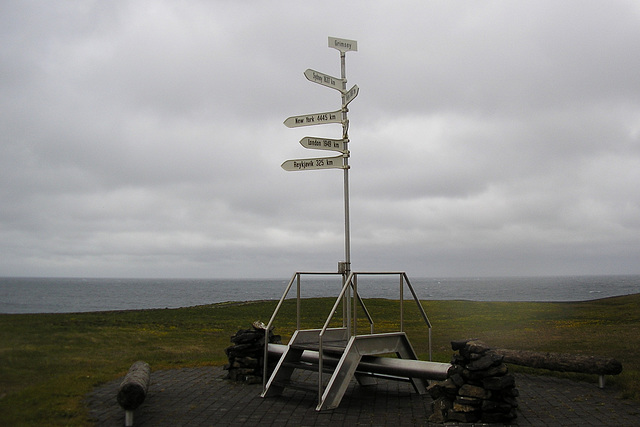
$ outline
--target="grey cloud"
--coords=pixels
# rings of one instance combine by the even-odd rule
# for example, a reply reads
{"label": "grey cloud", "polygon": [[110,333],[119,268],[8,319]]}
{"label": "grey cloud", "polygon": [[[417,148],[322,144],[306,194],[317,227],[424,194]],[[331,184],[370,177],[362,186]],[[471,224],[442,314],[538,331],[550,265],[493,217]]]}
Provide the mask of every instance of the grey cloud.
{"label": "grey cloud", "polygon": [[302,74],[306,67],[339,76],[338,52],[327,47],[327,35],[356,39],[360,50],[346,54],[349,85],[358,84],[360,93],[350,106],[351,202],[354,267],[404,269],[415,275],[469,275],[637,273],[640,239],[638,176],[640,157],[639,9],[634,2],[465,2],[277,2],[163,2],[123,1],[72,3],[4,3],[0,8],[0,70],[2,74],[0,106],[0,275],[227,276],[288,276],[292,269],[332,269],[343,256],[342,172],[338,171],[285,172],[278,167],[285,159],[334,155],[302,148],[297,141],[304,136],[340,137],[339,125],[286,129],[281,122],[288,116],[339,109],[339,93],[307,81]]}

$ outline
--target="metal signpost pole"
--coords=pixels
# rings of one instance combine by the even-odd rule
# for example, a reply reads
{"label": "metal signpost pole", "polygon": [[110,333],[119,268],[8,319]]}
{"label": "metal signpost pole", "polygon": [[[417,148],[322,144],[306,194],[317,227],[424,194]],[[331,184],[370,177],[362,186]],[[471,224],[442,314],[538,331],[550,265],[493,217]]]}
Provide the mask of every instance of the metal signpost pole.
{"label": "metal signpost pole", "polygon": [[[337,78],[312,69],[307,69],[303,75],[310,81],[337,90],[341,93],[341,110],[288,117],[283,123],[288,127],[293,128],[323,124],[342,123],[342,140],[314,137],[306,137],[300,140],[300,144],[305,148],[336,151],[340,152],[341,156],[287,160],[280,166],[288,171],[314,170],[323,169],[342,168],[344,175],[345,261],[339,263],[338,268],[343,277],[343,287],[351,272],[350,218],[349,203],[349,162],[348,137],[349,121],[347,115],[349,103],[358,95],[359,89],[356,84],[347,91],[347,86],[345,57],[347,51],[357,51],[357,41],[332,37],[328,37],[328,47],[337,49],[340,53],[341,67],[341,77]],[[343,319],[344,327],[351,324],[351,311],[350,307],[351,289],[345,295],[345,300],[343,306]]]}
{"label": "metal signpost pole", "polygon": [[[340,39],[329,36],[329,47],[334,48],[340,51],[342,88],[341,92],[342,96],[342,118],[344,149],[343,156],[344,192],[344,207],[345,223],[344,227],[345,235],[345,260],[342,266],[341,271],[343,275],[343,288],[351,272],[351,260],[350,229],[349,188],[349,158],[350,154],[348,148],[349,139],[348,135],[349,121],[347,116],[348,110],[348,104],[357,96],[359,89],[355,86],[347,92],[346,65],[346,51],[357,51],[357,42],[353,40]],[[343,325],[351,327],[351,299],[352,291],[349,289],[345,294],[343,302]],[[357,333],[354,324],[353,335]],[[356,297],[355,292],[353,297]]]}
{"label": "metal signpost pole", "polygon": [[[343,276],[343,288],[351,270],[350,247],[350,229],[349,190],[349,147],[348,130],[349,124],[347,115],[348,111],[346,104],[346,52],[340,50],[341,70],[341,78],[343,82],[342,93],[342,120],[344,147],[345,153],[343,156],[343,170],[344,182],[343,186],[344,204],[344,222],[345,244],[345,258]],[[343,319],[346,327],[351,325],[351,292],[349,289],[345,294],[343,305]]]}
{"label": "metal signpost pole", "polygon": [[347,116],[348,109],[346,99],[346,66],[345,62],[346,53],[342,51],[340,52],[341,66],[341,79],[343,80],[342,107],[342,119],[344,147],[345,152],[343,164],[344,166],[344,199],[345,221],[345,277],[348,276],[351,270],[350,247],[350,223],[349,200],[349,156],[348,145],[349,141],[348,136],[348,132],[349,124]]}

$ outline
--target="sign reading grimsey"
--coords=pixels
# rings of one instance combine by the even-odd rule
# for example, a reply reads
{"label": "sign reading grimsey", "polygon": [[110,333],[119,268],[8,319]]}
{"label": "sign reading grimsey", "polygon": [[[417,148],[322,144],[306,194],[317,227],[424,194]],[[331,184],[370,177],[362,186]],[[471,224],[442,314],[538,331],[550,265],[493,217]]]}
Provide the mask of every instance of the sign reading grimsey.
{"label": "sign reading grimsey", "polygon": [[357,41],[332,37],[329,37],[328,42],[329,47],[337,49],[342,52],[353,51],[357,51]]}

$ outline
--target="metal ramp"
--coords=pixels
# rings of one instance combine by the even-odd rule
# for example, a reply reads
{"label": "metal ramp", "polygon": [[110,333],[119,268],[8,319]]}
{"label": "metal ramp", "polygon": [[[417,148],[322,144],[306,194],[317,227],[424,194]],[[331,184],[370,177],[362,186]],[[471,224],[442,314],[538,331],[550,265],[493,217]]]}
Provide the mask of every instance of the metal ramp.
{"label": "metal ramp", "polygon": [[[314,363],[304,362],[302,359],[303,353],[308,350],[317,351],[319,348],[319,329],[311,330],[299,330],[295,331],[290,341],[278,362],[262,393],[261,397],[268,397],[280,395],[285,388],[289,388],[309,390],[313,390],[311,387],[297,383],[291,382],[291,377],[295,369],[311,369],[317,371],[319,370],[319,362]],[[327,340],[329,345],[324,349],[324,354],[334,356],[343,354],[348,338],[348,334],[346,328],[334,328],[326,330]]]}
{"label": "metal ramp", "polygon": [[[324,363],[323,373],[331,373],[330,377],[326,387],[321,395],[316,410],[325,410],[337,408],[352,378],[356,378],[361,385],[371,385],[370,377],[374,373],[358,371],[359,364],[364,356],[395,353],[399,358],[417,360],[416,355],[404,332],[389,333],[353,336],[345,340],[347,328],[339,328],[328,331],[328,342],[323,347],[324,352],[329,356],[339,356],[337,363]],[[295,369],[302,369],[319,370],[319,364],[302,361],[303,352],[307,350],[318,351],[318,343],[296,341],[296,337],[308,337],[311,332],[317,339],[319,330],[298,330],[280,359],[261,397],[270,397],[279,395],[287,387],[298,389],[310,390],[306,384],[295,383],[291,382],[291,377]],[[426,394],[426,384],[422,378],[408,378],[417,393]]]}
{"label": "metal ramp", "polygon": [[[295,273],[265,330],[269,330],[279,309],[294,281],[297,277],[298,289],[298,327],[282,354],[268,381],[264,372],[262,397],[278,396],[287,388],[313,391],[317,386],[318,402],[317,411],[337,408],[351,380],[355,377],[360,385],[373,385],[383,360],[396,360],[417,361],[417,356],[404,331],[374,333],[373,320],[357,291],[357,274],[400,274],[401,297],[400,301],[401,325],[403,325],[402,287],[407,283],[429,328],[429,348],[431,348],[431,326],[422,307],[404,273],[351,273],[344,280],[342,291],[322,329],[300,329],[300,275],[305,273]],[[411,382],[415,391],[420,394],[426,393],[425,377],[430,375],[426,372],[420,372],[421,375],[401,369],[392,369],[392,375],[384,375],[385,378],[397,379]],[[318,384],[298,383],[292,381],[292,375],[296,369],[314,370],[318,372]],[[357,334],[356,303],[359,303],[369,321],[371,333],[366,334]],[[343,309],[343,327],[329,328],[328,326],[341,301],[344,301]],[[430,376],[441,379],[449,365],[432,363],[436,366]],[[264,361],[268,359],[269,344],[265,341]],[[400,359],[376,357],[371,356],[394,354]],[[317,357],[309,357],[310,353]]]}

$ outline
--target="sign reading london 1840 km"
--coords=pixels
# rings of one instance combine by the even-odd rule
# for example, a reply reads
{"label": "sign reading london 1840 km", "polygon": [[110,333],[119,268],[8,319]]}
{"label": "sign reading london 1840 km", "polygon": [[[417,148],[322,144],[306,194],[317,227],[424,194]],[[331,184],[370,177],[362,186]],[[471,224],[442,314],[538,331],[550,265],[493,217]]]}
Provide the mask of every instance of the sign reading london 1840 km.
{"label": "sign reading london 1840 km", "polygon": [[345,139],[332,139],[312,137],[305,137],[300,140],[300,144],[305,148],[335,151],[345,153],[346,151],[345,145],[348,141]]}

